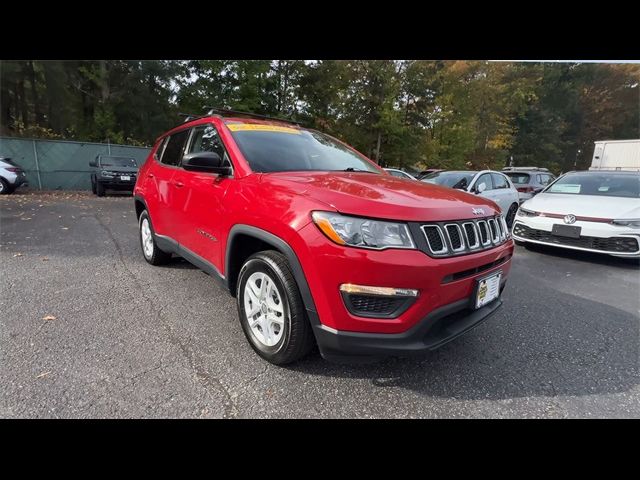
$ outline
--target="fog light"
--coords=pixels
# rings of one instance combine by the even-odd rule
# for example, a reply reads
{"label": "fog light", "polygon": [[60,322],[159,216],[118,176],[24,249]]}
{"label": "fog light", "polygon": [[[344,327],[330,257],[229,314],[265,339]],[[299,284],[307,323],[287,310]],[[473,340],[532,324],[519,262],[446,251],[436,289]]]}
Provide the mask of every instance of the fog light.
{"label": "fog light", "polygon": [[418,297],[418,290],[410,289],[397,288],[357,285],[348,283],[340,285],[340,291],[350,294],[375,295],[410,297]]}
{"label": "fog light", "polygon": [[351,284],[342,284],[340,287],[340,292],[346,308],[352,315],[369,318],[389,319],[396,318],[403,313],[415,302],[418,295],[418,290],[410,289],[357,285]]}

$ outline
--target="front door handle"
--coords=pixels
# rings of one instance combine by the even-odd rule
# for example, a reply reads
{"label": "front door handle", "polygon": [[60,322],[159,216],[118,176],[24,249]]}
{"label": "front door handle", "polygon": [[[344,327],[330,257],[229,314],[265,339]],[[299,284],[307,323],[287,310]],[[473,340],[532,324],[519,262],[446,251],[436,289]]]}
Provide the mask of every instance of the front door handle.
{"label": "front door handle", "polygon": [[185,185],[181,182],[177,181],[173,183],[175,184],[174,185],[179,188],[181,188]]}
{"label": "front door handle", "polygon": [[154,178],[154,177],[153,173],[148,173],[147,176],[149,178]]}

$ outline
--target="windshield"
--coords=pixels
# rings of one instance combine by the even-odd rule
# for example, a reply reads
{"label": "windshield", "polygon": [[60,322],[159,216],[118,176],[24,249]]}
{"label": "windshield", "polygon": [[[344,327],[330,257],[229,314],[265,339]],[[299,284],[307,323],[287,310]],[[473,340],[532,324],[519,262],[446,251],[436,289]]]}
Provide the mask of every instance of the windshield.
{"label": "windshield", "polygon": [[123,157],[111,157],[105,156],[100,158],[100,166],[107,167],[105,166],[126,167],[136,167],[137,165],[135,159],[131,158]]}
{"label": "windshield", "polygon": [[557,193],[581,195],[608,196],[613,197],[640,198],[640,174],[631,173],[627,174],[585,173],[572,173],[564,176],[558,180],[547,189],[544,193]]}
{"label": "windshield", "polygon": [[528,184],[530,180],[530,175],[525,173],[504,173],[508,176],[509,176],[514,184]]}
{"label": "windshield", "polygon": [[382,172],[361,156],[344,145],[328,136],[317,132],[273,125],[232,123],[227,125],[240,149],[253,171],[260,172],[305,171],[313,170],[328,171],[362,171],[374,173]]}
{"label": "windshield", "polygon": [[446,171],[444,172],[439,172],[431,173],[421,180],[423,181],[453,188],[466,189],[477,172],[456,172]]}

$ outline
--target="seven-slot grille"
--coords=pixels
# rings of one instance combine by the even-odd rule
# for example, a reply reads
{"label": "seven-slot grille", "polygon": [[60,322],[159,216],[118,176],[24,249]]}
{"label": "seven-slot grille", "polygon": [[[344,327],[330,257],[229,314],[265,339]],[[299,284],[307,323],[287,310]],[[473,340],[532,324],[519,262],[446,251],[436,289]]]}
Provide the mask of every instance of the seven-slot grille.
{"label": "seven-slot grille", "polygon": [[420,225],[427,242],[429,255],[441,257],[458,255],[482,250],[494,247],[503,243],[509,238],[509,231],[502,216],[450,222],[440,222]]}

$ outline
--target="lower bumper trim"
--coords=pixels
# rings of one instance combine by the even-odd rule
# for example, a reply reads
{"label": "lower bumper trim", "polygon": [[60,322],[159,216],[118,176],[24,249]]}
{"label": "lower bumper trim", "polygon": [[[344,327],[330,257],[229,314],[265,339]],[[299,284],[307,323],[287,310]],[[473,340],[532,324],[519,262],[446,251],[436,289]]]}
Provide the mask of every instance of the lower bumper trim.
{"label": "lower bumper trim", "polygon": [[321,354],[327,360],[338,360],[362,357],[376,357],[394,355],[402,356],[421,353],[427,351],[436,349],[474,328],[491,315],[503,304],[500,296],[496,300],[477,310],[469,310],[469,299],[463,299],[435,310],[428,315],[419,323],[405,332],[394,334],[366,333],[334,330],[321,324],[314,325],[314,331]]}

